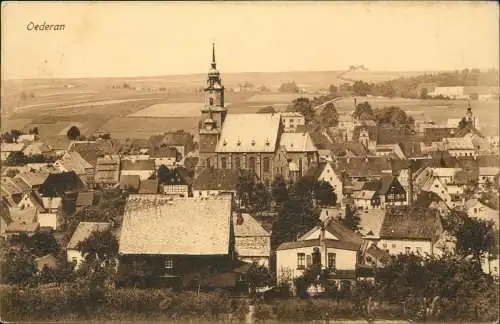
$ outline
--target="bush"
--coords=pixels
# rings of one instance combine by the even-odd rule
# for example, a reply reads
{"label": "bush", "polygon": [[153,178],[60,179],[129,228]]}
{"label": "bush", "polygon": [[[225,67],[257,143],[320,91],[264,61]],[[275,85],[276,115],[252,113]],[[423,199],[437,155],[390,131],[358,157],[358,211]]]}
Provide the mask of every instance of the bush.
{"label": "bush", "polygon": [[1,297],[1,305],[3,319],[10,321],[37,321],[77,319],[110,319],[115,320],[128,319],[182,319],[213,320],[220,321],[229,317],[236,317],[242,320],[249,309],[244,299],[231,299],[227,294],[216,292],[197,295],[190,293],[174,293],[167,289],[122,289],[105,291],[101,288],[89,289],[85,288],[80,289],[74,284],[55,287],[43,286],[30,289],[23,289],[13,286],[4,286],[0,289]]}

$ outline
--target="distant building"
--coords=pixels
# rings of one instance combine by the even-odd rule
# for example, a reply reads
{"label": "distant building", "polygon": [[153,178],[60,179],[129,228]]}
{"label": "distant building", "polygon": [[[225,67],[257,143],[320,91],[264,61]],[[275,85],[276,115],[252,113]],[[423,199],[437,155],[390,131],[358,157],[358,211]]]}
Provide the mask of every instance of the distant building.
{"label": "distant building", "polygon": [[98,158],[96,162],[95,177],[95,185],[101,187],[108,187],[113,186],[119,183],[120,173],[120,157],[117,155],[111,155],[113,156],[102,157]]}
{"label": "distant building", "polygon": [[282,122],[284,128],[284,132],[294,132],[296,131],[298,126],[301,125],[305,125],[305,118],[301,113],[297,112],[282,112],[284,113],[280,113],[281,119],[281,124]]}
{"label": "distant building", "polygon": [[138,175],[141,180],[145,180],[152,176],[156,171],[155,159],[148,159],[146,160],[121,160],[120,174],[121,176],[132,175]]}

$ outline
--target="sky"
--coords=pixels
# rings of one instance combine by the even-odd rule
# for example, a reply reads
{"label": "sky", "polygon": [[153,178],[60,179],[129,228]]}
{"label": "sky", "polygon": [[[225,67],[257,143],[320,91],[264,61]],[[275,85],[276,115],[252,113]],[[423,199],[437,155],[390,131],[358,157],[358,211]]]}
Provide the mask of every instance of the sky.
{"label": "sky", "polygon": [[[499,56],[499,10],[496,2],[459,2],[256,2],[179,2],[171,3],[149,2],[2,2],[1,21],[2,25],[1,56],[2,79],[18,78],[111,77],[206,73],[211,57],[211,44],[215,41],[218,66],[222,72],[263,72],[345,70],[351,65],[362,64],[373,71],[448,70],[477,67],[483,69],[498,68]],[[65,24],[64,31],[27,31],[30,21],[34,24]]]}

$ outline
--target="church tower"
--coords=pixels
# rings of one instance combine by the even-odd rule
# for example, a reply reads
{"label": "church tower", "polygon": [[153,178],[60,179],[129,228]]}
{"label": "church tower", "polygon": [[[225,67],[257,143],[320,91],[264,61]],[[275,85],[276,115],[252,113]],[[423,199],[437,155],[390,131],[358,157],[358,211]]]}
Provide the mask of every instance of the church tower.
{"label": "church tower", "polygon": [[212,60],[208,73],[206,86],[204,89],[204,104],[201,110],[201,119],[199,125],[199,168],[216,166],[216,160],[215,149],[221,133],[223,123],[227,114],[227,110],[224,106],[224,87],[222,83],[221,77],[216,65],[215,54],[215,46],[213,43],[212,54]]}

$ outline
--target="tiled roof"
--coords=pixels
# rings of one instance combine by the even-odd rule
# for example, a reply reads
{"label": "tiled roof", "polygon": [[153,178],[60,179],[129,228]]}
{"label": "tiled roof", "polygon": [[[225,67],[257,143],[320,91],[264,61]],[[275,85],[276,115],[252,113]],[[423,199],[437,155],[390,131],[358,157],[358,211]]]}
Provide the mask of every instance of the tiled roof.
{"label": "tiled roof", "polygon": [[83,159],[81,155],[77,152],[73,151],[69,152],[67,152],[62,158],[57,161],[63,166],[65,170],[70,171],[74,171],[78,174],[82,174],[86,172],[86,170],[91,168],[93,167],[90,163]]}
{"label": "tiled roof", "polygon": [[93,205],[95,196],[93,191],[88,191],[90,192],[79,192],[76,200],[76,206],[91,206]]}
{"label": "tiled roof", "polygon": [[50,149],[55,150],[67,150],[68,147],[71,142],[67,137],[68,136],[57,136],[55,137],[44,137],[44,142],[48,145]]}
{"label": "tiled roof", "polygon": [[388,252],[385,251],[372,244],[365,252],[365,254],[368,254],[373,257],[378,261],[384,264],[388,263],[391,259],[391,257]]}
{"label": "tiled roof", "polygon": [[97,231],[102,232],[107,230],[111,227],[111,223],[101,222],[80,222],[77,227],[70,240],[67,246],[67,250],[76,250],[78,243],[83,241],[90,237],[92,233]]}
{"label": "tiled roof", "polygon": [[158,180],[154,179],[148,179],[140,182],[139,189],[138,193],[143,194],[157,194],[158,192]]}
{"label": "tiled roof", "polygon": [[39,186],[44,183],[44,181],[48,178],[49,174],[49,173],[42,170],[38,171],[34,171],[32,172],[30,171],[21,173],[15,176],[16,179],[20,179],[30,187]]}
{"label": "tiled roof", "polygon": [[280,141],[280,146],[284,147],[287,152],[316,152],[317,150],[308,132],[303,133],[282,133]]}
{"label": "tiled roof", "polygon": [[9,195],[21,194],[24,192],[22,188],[14,181],[14,179],[7,177],[1,177],[1,187],[2,191]]}
{"label": "tiled roof", "polygon": [[280,114],[229,114],[226,118],[222,127],[222,132],[215,151],[219,153],[228,152],[275,152],[278,139],[278,135],[280,124]]}
{"label": "tiled roof", "polygon": [[360,190],[362,191],[355,191],[353,194],[353,198],[356,199],[362,199],[371,200],[376,193],[376,191],[364,190]]}
{"label": "tiled roof", "polygon": [[359,212],[360,222],[360,228],[359,233],[365,238],[370,239],[368,238],[377,239],[380,237],[380,232],[385,215],[385,210],[381,209],[372,209]]}
{"label": "tiled roof", "polygon": [[25,147],[23,151],[25,155],[31,155],[48,153],[51,151],[49,147],[45,144],[41,142],[34,142]]}
{"label": "tiled roof", "polygon": [[193,190],[215,190],[232,191],[236,190],[236,186],[237,186],[240,175],[244,175],[250,172],[244,170],[222,169],[207,168],[202,171],[194,181],[193,186]]}
{"label": "tiled roof", "polygon": [[171,200],[163,195],[130,195],[126,203],[120,239],[119,253],[124,254],[142,254],[225,255],[229,254],[230,236],[231,198],[221,197],[208,199],[188,198]]}
{"label": "tiled roof", "polygon": [[440,225],[439,214],[437,210],[428,208],[434,199],[435,195],[423,194],[410,206],[387,209],[380,233],[380,237],[384,238],[407,239],[423,239],[434,240],[439,233],[440,229]]}
{"label": "tiled roof", "polygon": [[3,152],[18,152],[22,151],[25,146],[25,144],[21,143],[1,143],[0,147],[0,151]]}
{"label": "tiled roof", "polygon": [[358,177],[379,176],[392,172],[392,166],[390,160],[385,157],[377,157],[371,156],[369,157],[358,157],[342,158],[338,157],[332,164],[335,170],[344,171],[351,177]]}
{"label": "tiled roof", "polygon": [[26,208],[22,209],[16,208],[11,208],[10,211],[10,216],[12,221],[7,227],[6,231],[15,233],[20,232],[34,232],[38,230],[39,226],[36,217],[37,213],[36,209],[32,208]]}
{"label": "tiled roof", "polygon": [[73,142],[69,147],[69,151],[74,151],[79,153],[83,159],[95,167],[98,157],[103,157],[103,156],[116,153],[117,149],[117,145],[115,145],[113,141],[107,140],[102,140],[98,141],[83,141]]}
{"label": "tiled roof", "polygon": [[120,188],[124,189],[127,188],[132,188],[137,190],[139,189],[140,181],[140,176],[138,175],[121,175],[120,178]]}
{"label": "tiled roof", "polygon": [[474,150],[475,148],[472,143],[472,141],[470,138],[464,137],[457,138],[453,137],[454,138],[447,138],[443,139],[444,143],[446,144],[446,148],[449,150]]}
{"label": "tiled roof", "polygon": [[249,214],[243,213],[241,216],[243,220],[242,224],[238,224],[238,215],[233,215],[234,232],[234,236],[241,237],[267,236],[266,237],[270,236],[270,233],[266,231],[258,221],[253,217]]}
{"label": "tiled roof", "polygon": [[479,167],[479,175],[482,176],[494,176],[498,174],[500,170],[500,169],[497,165],[497,167]]}
{"label": "tiled roof", "polygon": [[330,146],[331,150],[334,155],[339,156],[347,155],[351,153],[355,156],[362,156],[364,157],[368,153],[364,146],[360,143],[351,141],[348,142],[336,143],[331,144]]}
{"label": "tiled roof", "polygon": [[145,160],[122,160],[121,163],[121,170],[134,170],[138,171],[145,170],[155,170],[155,163],[154,159],[149,159]]}

